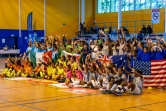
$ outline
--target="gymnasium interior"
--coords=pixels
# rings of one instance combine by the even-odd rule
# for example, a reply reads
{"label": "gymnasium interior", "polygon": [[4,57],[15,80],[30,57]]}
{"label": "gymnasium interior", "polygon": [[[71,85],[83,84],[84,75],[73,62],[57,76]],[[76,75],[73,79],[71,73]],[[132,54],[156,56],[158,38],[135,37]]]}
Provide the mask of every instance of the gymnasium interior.
{"label": "gymnasium interior", "polygon": [[166,0],[0,0],[0,111],[166,111],[166,23]]}

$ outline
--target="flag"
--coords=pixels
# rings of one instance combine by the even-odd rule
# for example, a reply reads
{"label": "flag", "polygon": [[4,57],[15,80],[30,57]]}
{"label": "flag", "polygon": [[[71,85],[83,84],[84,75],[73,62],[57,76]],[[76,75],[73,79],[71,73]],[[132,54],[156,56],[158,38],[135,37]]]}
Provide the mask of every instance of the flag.
{"label": "flag", "polygon": [[112,63],[118,68],[122,67],[123,66],[128,67],[127,55],[123,55],[109,56],[99,55],[99,58],[96,60],[102,63]]}
{"label": "flag", "polygon": [[36,19],[33,25],[33,30],[36,30]]}
{"label": "flag", "polygon": [[73,53],[69,53],[69,52],[64,51],[62,52],[66,55],[65,56],[71,55],[69,56],[75,56],[77,60],[80,60],[81,56],[81,54],[74,53],[73,55]]}
{"label": "flag", "polygon": [[30,61],[32,62],[33,68],[35,68],[37,63],[41,63],[40,60],[46,63],[48,63],[50,58],[51,61],[52,59],[52,51],[42,52],[34,52],[33,49],[30,53]]}
{"label": "flag", "polygon": [[152,9],[152,23],[155,24],[159,24],[160,22],[160,9]]}
{"label": "flag", "polygon": [[152,61],[134,61],[134,69],[137,69],[143,72],[144,82],[144,87],[166,87],[166,60],[154,60]]}
{"label": "flag", "polygon": [[127,55],[114,55],[116,56],[112,56],[113,64],[118,68],[119,68],[123,66],[125,66],[125,68],[128,68],[128,59]]}
{"label": "flag", "polygon": [[[42,58],[44,61],[44,62],[48,63],[50,58],[51,61],[52,59],[52,50],[49,51],[40,53],[42,54]],[[37,54],[38,56],[38,53]]]}
{"label": "flag", "polygon": [[27,30],[29,31],[33,31],[33,26],[32,23],[33,25],[32,21],[33,17],[32,19],[33,13],[31,11],[28,15],[27,20]]}
{"label": "flag", "polygon": [[30,54],[30,60],[32,64],[33,68],[37,67],[36,66],[36,54],[33,49],[32,51],[31,49]]}
{"label": "flag", "polygon": [[111,56],[103,55],[99,55],[99,58],[97,60],[102,63],[107,64],[108,63],[112,63],[113,62],[111,58],[113,57]]}
{"label": "flag", "polygon": [[31,38],[33,40],[31,41],[35,41],[33,39],[33,26],[32,22],[33,16],[32,18],[33,14],[34,13],[30,12],[27,17],[27,32],[28,36],[27,34],[28,38],[28,42],[29,42]]}

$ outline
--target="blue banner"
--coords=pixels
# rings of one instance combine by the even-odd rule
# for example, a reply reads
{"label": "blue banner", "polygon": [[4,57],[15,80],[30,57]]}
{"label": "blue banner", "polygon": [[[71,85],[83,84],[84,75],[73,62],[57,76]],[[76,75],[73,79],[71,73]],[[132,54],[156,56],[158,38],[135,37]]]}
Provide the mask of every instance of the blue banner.
{"label": "blue banner", "polygon": [[32,20],[33,18],[33,14],[34,13],[30,12],[27,18],[27,31],[33,31],[33,24],[32,26],[33,22]]}

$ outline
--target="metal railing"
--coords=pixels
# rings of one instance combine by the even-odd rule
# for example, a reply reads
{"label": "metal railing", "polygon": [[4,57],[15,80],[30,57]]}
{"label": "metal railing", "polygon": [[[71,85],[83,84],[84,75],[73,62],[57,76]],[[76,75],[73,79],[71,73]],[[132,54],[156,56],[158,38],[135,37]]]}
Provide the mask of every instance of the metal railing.
{"label": "metal railing", "polygon": [[[121,24],[123,26],[129,30],[129,33],[139,33],[137,32],[141,31],[143,25],[145,25],[147,28],[147,25],[150,25],[152,28],[153,30],[153,27],[152,20],[140,20],[136,21],[137,20],[133,21],[122,21]],[[89,31],[87,32],[92,33],[94,33],[90,30],[93,26],[93,29],[97,30],[96,31],[96,33],[99,29],[103,29],[108,28],[109,30],[111,29],[110,33],[112,30],[113,32],[113,30],[115,27],[117,31],[118,27],[118,22],[99,22],[101,23],[96,23],[92,24],[89,28],[88,26]]]}

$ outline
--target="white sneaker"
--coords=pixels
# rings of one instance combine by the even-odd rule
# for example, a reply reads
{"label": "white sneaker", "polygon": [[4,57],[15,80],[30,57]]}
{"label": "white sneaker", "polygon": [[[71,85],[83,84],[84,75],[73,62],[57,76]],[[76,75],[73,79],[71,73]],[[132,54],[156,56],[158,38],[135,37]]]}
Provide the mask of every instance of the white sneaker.
{"label": "white sneaker", "polygon": [[128,91],[129,94],[132,94],[133,93],[130,88]]}
{"label": "white sneaker", "polygon": [[73,87],[80,88],[84,86],[81,85],[76,85]]}
{"label": "white sneaker", "polygon": [[83,84],[83,88],[87,88],[88,87],[86,83],[84,86]]}
{"label": "white sneaker", "polygon": [[100,88],[99,91],[103,92],[107,89]]}

